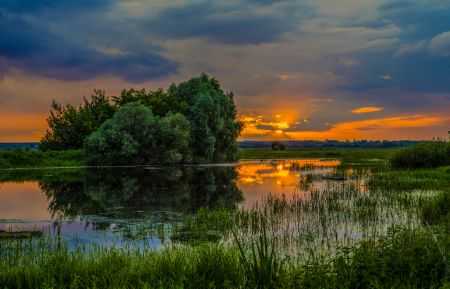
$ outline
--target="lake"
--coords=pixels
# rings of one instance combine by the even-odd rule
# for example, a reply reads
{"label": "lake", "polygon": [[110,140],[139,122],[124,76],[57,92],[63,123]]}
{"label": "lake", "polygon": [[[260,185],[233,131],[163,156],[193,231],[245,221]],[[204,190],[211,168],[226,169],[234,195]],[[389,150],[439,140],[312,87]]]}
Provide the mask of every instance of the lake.
{"label": "lake", "polygon": [[104,246],[133,246],[157,248],[164,244],[171,244],[174,230],[181,225],[186,217],[195,214],[201,207],[210,210],[224,208],[248,211],[263,207],[274,200],[297,204],[295,209],[285,210],[283,224],[276,229],[285,235],[303,235],[303,241],[312,235],[317,237],[314,242],[323,242],[330,239],[349,241],[373,234],[384,233],[391,224],[411,223],[412,215],[392,204],[380,206],[366,206],[373,211],[366,211],[365,202],[382,202],[385,198],[379,196],[372,198],[368,197],[366,182],[371,170],[363,169],[341,168],[339,160],[325,159],[305,159],[301,160],[269,160],[243,161],[233,164],[224,164],[157,168],[157,167],[85,169],[56,169],[40,171],[39,177],[16,181],[7,181],[0,183],[0,231],[39,231],[50,237],[60,236],[71,246],[94,244]]}

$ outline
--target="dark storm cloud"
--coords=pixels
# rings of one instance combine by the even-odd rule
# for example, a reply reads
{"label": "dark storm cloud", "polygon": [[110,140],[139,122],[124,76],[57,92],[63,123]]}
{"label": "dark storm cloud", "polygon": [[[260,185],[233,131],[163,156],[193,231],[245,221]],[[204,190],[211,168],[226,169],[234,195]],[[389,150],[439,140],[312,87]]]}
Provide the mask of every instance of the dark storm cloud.
{"label": "dark storm cloud", "polygon": [[59,12],[70,13],[82,10],[90,10],[106,6],[114,2],[112,0],[2,0],[0,4],[0,10],[7,11],[13,13],[36,13],[55,10],[59,10]]}
{"label": "dark storm cloud", "polygon": [[445,4],[445,0],[440,4],[435,4],[439,2],[422,3],[424,2],[404,2],[393,2],[385,8],[380,10],[383,16],[383,19],[399,26],[403,29],[402,38],[404,40],[409,40],[426,39],[434,36],[437,34],[450,30],[450,4]]}
{"label": "dark storm cloud", "polygon": [[[450,30],[450,5],[430,3],[426,5],[421,2],[399,1],[383,5],[379,10],[381,16],[378,23],[388,25],[394,25],[399,28],[400,33],[397,37],[397,44],[393,45],[387,49],[381,49],[377,51],[362,51],[352,56],[359,61],[360,65],[351,67],[337,66],[336,74],[341,75],[347,80],[342,88],[358,93],[362,93],[372,90],[380,90],[395,92],[385,96],[385,98],[393,97],[399,99],[398,105],[409,107],[432,102],[431,98],[427,99],[420,95],[427,93],[446,93],[450,90],[450,34],[444,34]],[[409,101],[396,94],[400,92],[409,95]]]}
{"label": "dark storm cloud", "polygon": [[[251,0],[235,6],[221,6],[211,2],[207,2],[200,4],[193,4],[177,7],[169,8],[161,12],[156,19],[145,22],[148,31],[155,33],[164,38],[180,39],[195,38],[204,38],[218,42],[228,44],[258,44],[276,41],[286,32],[291,31],[295,28],[300,18],[294,16],[298,9],[286,10],[279,14],[275,8],[269,13],[261,13],[259,14],[254,11],[258,5],[269,5],[286,1]],[[294,7],[299,8],[300,4]]]}
{"label": "dark storm cloud", "polygon": [[[93,78],[103,75],[110,75],[119,77],[131,82],[139,82],[150,79],[170,75],[178,69],[176,63],[160,55],[161,50],[154,46],[148,46],[146,50],[142,49],[138,51],[131,50],[118,53],[103,52],[78,39],[71,39],[65,35],[60,35],[54,32],[49,28],[51,21],[47,13],[44,18],[40,13],[45,9],[56,9],[52,13],[65,13],[66,9],[86,8],[87,5],[91,9],[101,4],[106,5],[111,1],[88,1],[76,1],[12,1],[8,0],[0,5],[0,72],[4,73],[10,69],[15,68],[30,73],[56,79],[67,80],[81,80]],[[74,32],[78,32],[77,27],[73,27]],[[66,13],[73,13],[73,10]]]}

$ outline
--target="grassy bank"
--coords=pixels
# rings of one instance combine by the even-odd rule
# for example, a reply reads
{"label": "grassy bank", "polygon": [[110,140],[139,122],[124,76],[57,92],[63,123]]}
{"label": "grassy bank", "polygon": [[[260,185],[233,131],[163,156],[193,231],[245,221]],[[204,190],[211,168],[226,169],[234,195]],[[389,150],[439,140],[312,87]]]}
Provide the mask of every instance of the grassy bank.
{"label": "grassy bank", "polygon": [[275,150],[263,148],[248,148],[240,150],[239,159],[279,159],[302,158],[336,158],[348,163],[353,162],[367,162],[371,163],[379,161],[385,161],[401,149],[397,148],[373,149],[375,148],[301,148],[297,149]]}
{"label": "grassy bank", "polygon": [[26,150],[0,150],[0,169],[19,168],[29,168],[52,167],[64,167],[79,166],[84,164],[83,155],[82,151],[78,150],[54,151]]}
{"label": "grassy bank", "polygon": [[[340,159],[345,163],[349,163],[356,162],[362,164],[370,164],[383,163],[400,149],[374,149],[370,148],[366,149],[346,148],[305,148],[303,149],[289,149],[282,151],[274,151],[270,149],[241,149],[239,153],[239,159],[272,159],[307,158],[335,158]],[[81,166],[85,164],[85,159],[81,150],[51,151],[29,150],[0,150],[0,169],[21,168],[63,167]]]}

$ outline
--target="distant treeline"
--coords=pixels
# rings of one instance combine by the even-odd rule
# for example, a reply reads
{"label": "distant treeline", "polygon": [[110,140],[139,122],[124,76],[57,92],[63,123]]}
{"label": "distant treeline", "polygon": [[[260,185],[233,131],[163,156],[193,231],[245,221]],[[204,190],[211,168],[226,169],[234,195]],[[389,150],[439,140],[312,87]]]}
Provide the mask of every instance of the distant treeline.
{"label": "distant treeline", "polygon": [[22,143],[0,143],[0,150],[6,150],[23,149],[38,149],[39,145],[39,143],[35,142],[24,142]]}
{"label": "distant treeline", "polygon": [[[376,141],[368,140],[340,141],[334,140],[319,141],[310,140],[306,140],[302,141],[284,141],[280,142],[287,148],[386,148],[403,147],[415,145],[424,141],[400,140],[391,141],[389,140],[374,140]],[[240,148],[272,148],[273,142],[271,141],[242,141],[238,143]]]}

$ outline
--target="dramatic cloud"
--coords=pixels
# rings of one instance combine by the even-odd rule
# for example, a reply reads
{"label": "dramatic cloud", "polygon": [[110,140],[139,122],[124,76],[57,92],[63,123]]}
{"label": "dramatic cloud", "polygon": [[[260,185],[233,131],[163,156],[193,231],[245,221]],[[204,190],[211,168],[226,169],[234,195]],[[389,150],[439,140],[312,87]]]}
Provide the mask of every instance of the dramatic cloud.
{"label": "dramatic cloud", "polygon": [[[86,6],[76,1],[63,1],[58,4],[51,5],[53,1],[26,6],[27,0],[22,9],[11,1],[0,7],[0,72],[5,73],[13,68],[19,69],[29,73],[62,80],[77,80],[88,79],[103,75],[110,75],[117,76],[132,82],[141,82],[149,79],[166,76],[175,72],[177,68],[176,63],[162,56],[159,49],[149,46],[147,51],[126,51],[122,53],[112,53],[106,50],[101,51],[90,43],[77,41],[52,30],[50,21],[46,22],[46,18],[41,18],[40,9],[59,8],[58,13],[64,13],[65,9],[78,5]],[[53,10],[51,14],[42,14],[47,16],[57,12]]]}
{"label": "dramatic cloud", "polygon": [[278,10],[275,6],[270,10],[260,8],[260,5],[269,5],[275,3],[282,3],[288,1],[254,1],[247,3],[238,3],[235,5],[220,4],[210,1],[204,2],[200,2],[183,6],[170,8],[162,11],[156,18],[145,22],[148,31],[155,33],[164,38],[174,39],[203,38],[228,44],[258,44],[276,41],[285,33],[293,30],[299,22],[301,18],[297,13],[298,6],[280,7]]}
{"label": "dramatic cloud", "polygon": [[2,0],[0,4],[0,90],[1,140],[37,140],[45,129],[45,117],[51,100],[55,98],[63,102],[77,103],[94,88],[105,88],[109,94],[116,94],[123,88],[135,87],[160,88],[205,72],[216,76],[226,89],[235,93],[240,115],[245,119],[246,127],[243,138],[259,139],[334,138],[428,138],[447,135],[449,124],[445,117],[450,108],[450,1],[446,0],[303,0],[242,0],[220,1],[194,0],[155,1],[137,0]]}

